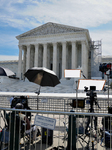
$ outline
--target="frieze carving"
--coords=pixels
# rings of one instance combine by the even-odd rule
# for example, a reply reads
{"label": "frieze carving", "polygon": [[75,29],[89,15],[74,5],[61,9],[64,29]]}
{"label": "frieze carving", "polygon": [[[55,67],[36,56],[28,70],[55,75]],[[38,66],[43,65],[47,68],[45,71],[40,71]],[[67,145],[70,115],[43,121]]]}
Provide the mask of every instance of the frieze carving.
{"label": "frieze carving", "polygon": [[36,28],[32,30],[30,30],[30,31],[18,36],[19,38],[22,37],[35,36],[46,35],[53,34],[64,33],[71,32],[75,32],[80,31],[78,32],[83,31],[87,29],[73,27],[64,25],[62,25],[54,23],[47,23],[43,25]]}

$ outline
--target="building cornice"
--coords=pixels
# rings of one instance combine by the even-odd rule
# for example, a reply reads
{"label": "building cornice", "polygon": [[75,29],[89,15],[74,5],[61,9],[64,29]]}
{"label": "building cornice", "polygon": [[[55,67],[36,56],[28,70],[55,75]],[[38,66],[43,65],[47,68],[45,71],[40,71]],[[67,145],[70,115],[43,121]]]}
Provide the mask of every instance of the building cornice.
{"label": "building cornice", "polygon": [[85,33],[88,35],[89,35],[89,33],[87,29],[79,28],[71,26],[64,25],[53,23],[47,23],[43,25],[33,29],[18,36],[15,37],[19,40],[25,38],[25,39],[29,37],[32,38],[39,37],[54,36],[58,35],[58,37],[61,33],[61,35],[68,34],[72,34],[76,33],[74,34],[79,33],[77,34],[82,33],[80,34]]}

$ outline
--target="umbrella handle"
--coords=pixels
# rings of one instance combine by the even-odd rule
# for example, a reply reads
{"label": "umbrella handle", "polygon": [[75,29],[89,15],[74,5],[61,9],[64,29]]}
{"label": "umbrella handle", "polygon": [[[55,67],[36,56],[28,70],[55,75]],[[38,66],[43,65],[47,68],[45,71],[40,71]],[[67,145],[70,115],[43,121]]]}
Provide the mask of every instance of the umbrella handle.
{"label": "umbrella handle", "polygon": [[37,111],[38,109],[38,95],[40,94],[40,90],[41,86],[40,86],[38,91],[34,93],[38,94],[37,95]]}
{"label": "umbrella handle", "polygon": [[40,94],[40,90],[41,86],[39,86],[39,90],[36,92],[35,93],[39,95]]}

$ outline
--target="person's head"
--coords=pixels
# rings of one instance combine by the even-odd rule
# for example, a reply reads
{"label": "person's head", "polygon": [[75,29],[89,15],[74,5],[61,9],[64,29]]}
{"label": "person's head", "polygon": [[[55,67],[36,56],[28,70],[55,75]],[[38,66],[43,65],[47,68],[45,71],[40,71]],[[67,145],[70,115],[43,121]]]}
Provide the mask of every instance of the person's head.
{"label": "person's head", "polygon": [[17,103],[15,107],[15,109],[24,109],[24,105],[21,103]]}

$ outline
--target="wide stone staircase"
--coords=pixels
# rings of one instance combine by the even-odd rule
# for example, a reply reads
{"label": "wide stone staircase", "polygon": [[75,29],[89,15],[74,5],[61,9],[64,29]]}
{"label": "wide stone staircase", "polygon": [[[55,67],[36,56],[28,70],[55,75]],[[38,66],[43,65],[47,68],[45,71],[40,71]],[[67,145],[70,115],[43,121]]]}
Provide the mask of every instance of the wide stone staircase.
{"label": "wide stone staircase", "polygon": [[[36,84],[28,81],[29,80],[22,81],[24,80],[16,80],[16,78],[14,82],[10,81],[12,82],[8,82],[0,83],[0,91],[9,92],[37,92],[39,89],[39,85]],[[64,85],[63,83],[62,85],[61,83],[54,87],[41,87],[40,92],[45,93],[74,93],[75,91],[75,89],[73,89],[73,84],[69,83],[69,81],[65,81]]]}

